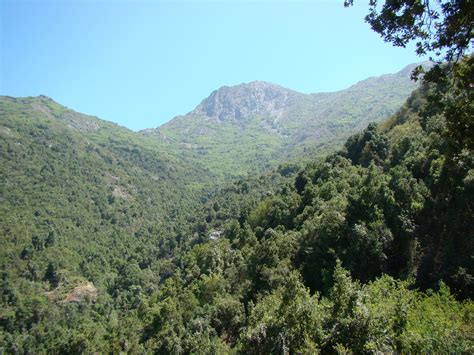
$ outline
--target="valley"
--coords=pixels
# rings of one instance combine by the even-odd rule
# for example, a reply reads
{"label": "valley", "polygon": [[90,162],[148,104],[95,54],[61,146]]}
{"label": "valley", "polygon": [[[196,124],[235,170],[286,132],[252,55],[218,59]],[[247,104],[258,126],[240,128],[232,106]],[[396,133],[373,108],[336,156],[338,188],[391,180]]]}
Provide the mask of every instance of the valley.
{"label": "valley", "polygon": [[[75,112],[44,96],[22,98],[0,97],[0,190],[1,278],[0,350],[7,353],[274,353],[357,352],[469,352],[473,348],[472,335],[473,169],[472,141],[463,129],[452,124],[454,117],[472,117],[472,92],[464,91],[469,75],[458,75],[455,87],[426,82],[420,86],[408,80],[414,65],[399,72],[365,80],[337,93],[301,94],[270,83],[258,82],[217,89],[191,112],[155,129],[134,132],[110,122]],[[455,69],[460,73],[472,73],[472,56]]]}

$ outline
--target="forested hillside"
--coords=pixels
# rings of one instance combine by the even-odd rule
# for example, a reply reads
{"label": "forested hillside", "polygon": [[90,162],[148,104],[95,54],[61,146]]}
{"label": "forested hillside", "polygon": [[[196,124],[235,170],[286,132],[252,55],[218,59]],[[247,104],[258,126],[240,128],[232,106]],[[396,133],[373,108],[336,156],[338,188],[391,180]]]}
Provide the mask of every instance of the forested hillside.
{"label": "forested hillside", "polygon": [[[179,244],[177,228],[184,223],[186,214],[197,205],[204,181],[209,179],[209,173],[167,152],[135,133],[114,124],[68,110],[46,97],[20,98],[1,97],[0,102],[0,187],[0,233],[2,237],[2,247],[0,252],[2,307],[0,318],[2,351],[8,350],[14,352],[15,344],[22,344],[19,349],[32,351],[49,339],[47,333],[38,338],[33,337],[30,332],[40,325],[56,341],[46,345],[50,350],[75,351],[69,324],[81,327],[91,324],[96,332],[98,325],[96,318],[78,312],[81,302],[96,302],[110,312],[119,304],[127,305],[130,299],[142,291],[132,287],[146,279],[158,286],[162,274],[166,274],[170,256]],[[77,321],[72,321],[63,308],[69,308]],[[12,347],[4,348],[13,339]],[[51,328],[58,321],[57,328]]]}
{"label": "forested hillside", "polygon": [[[382,1],[370,0],[365,20],[384,41],[402,48],[412,45],[418,56],[430,56],[431,66],[408,67],[398,73],[365,80],[343,91],[305,95],[264,81],[217,89],[189,114],[177,117],[160,128],[136,132],[62,106],[47,97],[0,97],[0,353],[11,354],[196,354],[406,354],[474,354],[474,55],[469,51],[474,37],[473,4],[471,0]],[[119,8],[127,16],[119,17],[109,7],[77,8],[46,4],[39,7],[11,2],[4,5],[7,55],[1,61],[10,65],[7,78],[11,92],[35,92],[37,82],[51,81],[56,91],[78,85],[78,92],[107,81],[107,96],[114,99],[126,97],[123,86],[138,81],[140,99],[147,89],[145,76],[150,76],[154,91],[156,79],[172,78],[192,59],[193,68],[201,68],[197,51],[218,56],[217,64],[232,68],[223,58],[254,62],[252,48],[265,48],[264,63],[289,53],[294,64],[307,54],[308,40],[324,43],[316,31],[302,36],[309,22],[284,27],[292,9],[285,5],[283,17],[255,16],[259,27],[238,28],[238,38],[220,26],[224,38],[235,38],[229,56],[220,56],[228,46],[211,36],[188,36],[206,21],[187,23],[159,16],[178,13],[160,1],[159,7]],[[286,38],[276,38],[284,46],[277,52],[262,40],[284,28]],[[372,56],[385,47],[370,48],[364,45],[357,55]],[[374,43],[354,26],[353,40]],[[324,34],[331,42],[332,17],[324,25]],[[208,19],[214,33],[216,17],[196,17],[192,11],[193,19]],[[209,47],[187,38],[209,38]],[[300,35],[305,46],[287,47],[284,42],[299,43]],[[300,29],[296,39],[290,37],[292,27]],[[340,21],[333,29],[346,34]],[[182,52],[172,51],[174,45],[187,49]],[[169,85],[156,94],[162,98]]]}
{"label": "forested hillside", "polygon": [[181,353],[301,353],[332,352],[469,353],[473,351],[473,228],[474,172],[472,131],[474,62],[472,56],[454,66],[439,67],[446,75],[424,83],[393,116],[350,137],[341,150],[302,166],[286,163],[270,174],[252,176],[199,196],[196,192],[212,175],[151,141],[139,139],[120,127],[73,113],[45,98],[1,99],[2,168],[1,187],[2,276],[1,281],[0,348],[7,353],[76,353],[80,352]]}

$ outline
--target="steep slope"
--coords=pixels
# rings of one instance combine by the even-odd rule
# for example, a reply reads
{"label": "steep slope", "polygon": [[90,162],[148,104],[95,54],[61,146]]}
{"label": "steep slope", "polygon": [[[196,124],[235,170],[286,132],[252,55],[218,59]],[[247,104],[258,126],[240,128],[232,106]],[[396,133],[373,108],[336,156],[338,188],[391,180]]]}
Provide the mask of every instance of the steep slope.
{"label": "steep slope", "polygon": [[142,131],[145,135],[156,136],[157,140],[166,142],[171,146],[175,146],[182,154],[200,162],[213,172],[225,177],[235,177],[266,170],[292,158],[300,158],[309,152],[320,155],[337,147],[351,134],[364,127],[370,122],[376,122],[393,113],[403,102],[417,85],[410,80],[410,73],[414,66],[412,65],[395,74],[390,74],[375,78],[370,78],[341,91],[332,93],[306,94],[296,92],[271,83],[257,81],[232,87],[223,87],[215,91],[192,111],[184,116],[179,116],[157,129]]}
{"label": "steep slope", "polygon": [[[145,331],[145,344],[160,352],[167,353],[178,347],[189,353],[205,348],[207,352],[235,352],[244,354],[287,353],[425,353],[472,352],[474,272],[474,160],[471,131],[459,123],[459,117],[473,118],[474,93],[470,88],[474,66],[472,58],[458,66],[458,79],[424,86],[414,92],[398,112],[378,125],[370,124],[365,130],[350,137],[340,151],[310,163],[296,175],[285,179],[277,174],[238,182],[213,197],[202,211],[201,221],[205,220],[207,225],[201,227],[202,240],[185,255],[178,277],[172,278],[148,303],[148,312],[155,312]],[[287,175],[287,169],[280,169],[280,175]],[[453,294],[465,301],[457,302]],[[170,304],[170,294],[176,302]]]}
{"label": "steep slope", "polygon": [[[474,233],[474,160],[471,130],[466,126],[459,124],[460,118],[473,117],[473,92],[470,88],[474,61],[472,57],[457,66],[456,70],[464,75],[445,83],[426,83],[413,93],[397,113],[378,124],[370,124],[366,129],[348,138],[340,151],[306,165],[295,177],[268,180],[240,182],[216,195],[209,206],[203,209],[210,230],[217,228],[233,241],[250,228],[259,241],[265,241],[274,233],[281,233],[289,239],[296,235],[299,245],[291,259],[301,272],[306,285],[313,290],[325,292],[332,284],[330,276],[338,258],[359,281],[368,282],[385,273],[400,279],[415,278],[417,287],[437,289],[441,279],[462,298],[472,297],[474,293],[473,273]],[[267,280],[263,276],[259,282],[266,286]],[[280,169],[280,175],[286,175],[288,170]]]}
{"label": "steep slope", "polygon": [[55,283],[66,283],[80,276],[100,286],[117,277],[117,272],[112,265],[114,259],[121,259],[125,253],[131,255],[137,247],[142,250],[139,259],[143,268],[151,254],[166,256],[176,245],[174,228],[184,221],[184,216],[197,204],[201,188],[209,178],[207,172],[161,149],[156,143],[117,125],[72,111],[45,97],[16,98],[0,97],[0,104],[0,234],[2,238],[1,267],[16,276],[22,275],[30,280],[42,281],[49,266],[57,272]]}
{"label": "steep slope", "polygon": [[[463,82],[427,86],[415,92],[399,112],[379,125],[372,124],[364,131],[349,138],[341,151],[316,160],[301,169],[288,163],[272,173],[235,182],[194,210],[190,221],[182,217],[194,205],[196,185],[211,175],[164,150],[156,138],[139,135],[107,122],[73,112],[46,98],[0,98],[1,174],[0,234],[2,245],[0,252],[0,353],[319,353],[374,353],[473,353],[473,302],[466,298],[462,303],[453,297],[473,297],[473,231],[474,167],[471,132],[456,123],[458,117],[472,117],[473,92],[469,88],[473,68],[471,61]],[[213,120],[235,120],[230,115],[214,115]],[[280,108],[268,106],[256,110],[274,111]],[[425,293],[416,288],[434,288]]]}

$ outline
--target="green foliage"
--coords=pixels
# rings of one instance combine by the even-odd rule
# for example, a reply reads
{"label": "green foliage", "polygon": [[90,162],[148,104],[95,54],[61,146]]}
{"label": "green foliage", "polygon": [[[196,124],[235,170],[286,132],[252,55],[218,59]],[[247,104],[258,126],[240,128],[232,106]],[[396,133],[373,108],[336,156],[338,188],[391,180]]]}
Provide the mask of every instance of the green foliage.
{"label": "green foliage", "polygon": [[[139,306],[143,294],[155,289],[163,277],[175,268],[169,260],[171,255],[177,255],[176,230],[197,202],[196,184],[209,175],[198,167],[191,168],[183,161],[169,154],[154,143],[116,125],[73,112],[44,97],[19,99],[2,97],[0,101],[0,177],[2,194],[0,208],[0,233],[2,240],[0,259],[3,271],[1,348],[13,352],[82,352],[140,349],[136,317],[129,316],[130,310]],[[118,331],[119,324],[136,323],[127,331]],[[107,320],[112,311],[116,320],[112,326]],[[100,296],[90,302],[89,291]],[[194,176],[189,178],[190,169]]]}
{"label": "green foliage", "polygon": [[318,294],[311,296],[308,291],[302,284],[296,272],[289,274],[283,285],[278,288],[271,294],[266,296],[251,309],[247,327],[241,338],[242,346],[241,350],[243,353],[260,354],[264,353],[311,352],[316,351],[322,337],[322,319],[324,310],[318,301]]}
{"label": "green foliage", "polygon": [[[218,180],[188,155],[178,155],[170,146],[91,117],[79,115],[45,98],[0,99],[1,175],[0,231],[2,240],[0,286],[0,352],[11,353],[355,353],[473,353],[473,239],[474,162],[469,132],[453,125],[454,114],[470,123],[470,97],[459,82],[454,87],[440,83],[424,84],[393,117],[350,138],[341,151],[313,161],[298,171],[292,162],[276,170],[205,190]],[[468,59],[457,67],[469,74],[473,62]],[[443,98],[433,106],[434,97]]]}
{"label": "green foliage", "polygon": [[[380,34],[385,41],[390,42],[395,46],[404,47],[411,41],[416,41],[416,51],[418,55],[431,53],[438,58],[442,56],[448,61],[461,58],[468,48],[474,33],[472,28],[473,16],[473,5],[469,0],[441,1],[434,3],[430,1],[383,1],[371,0],[369,4],[369,13],[365,19],[371,26],[374,31]],[[353,0],[344,0],[345,7],[353,5]]]}

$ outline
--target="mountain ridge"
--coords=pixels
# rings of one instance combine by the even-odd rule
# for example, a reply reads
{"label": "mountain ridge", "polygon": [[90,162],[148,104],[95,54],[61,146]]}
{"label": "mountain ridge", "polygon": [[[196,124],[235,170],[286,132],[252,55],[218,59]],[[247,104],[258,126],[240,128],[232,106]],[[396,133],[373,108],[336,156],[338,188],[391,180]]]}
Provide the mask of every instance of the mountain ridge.
{"label": "mountain ridge", "polygon": [[341,146],[344,140],[371,122],[377,122],[394,113],[417,85],[409,79],[409,74],[417,64],[412,64],[395,73],[369,78],[340,91],[321,93],[305,94],[265,81],[254,81],[233,86],[224,86],[214,91],[190,112],[185,115],[178,116],[162,126],[135,132],[110,122],[63,107],[47,96],[20,98],[5,98],[5,100],[24,102],[26,110],[33,116],[40,115],[50,119],[57,119],[73,129],[99,135],[103,128],[119,127],[125,129],[137,139],[149,144],[173,159],[186,161],[222,181],[274,168],[288,160],[302,160],[324,154]]}
{"label": "mountain ridge", "polygon": [[225,121],[231,119],[245,119],[249,118],[253,115],[258,115],[262,116],[269,115],[278,117],[282,115],[284,108],[290,104],[295,98],[304,94],[288,89],[276,84],[262,81],[253,81],[233,86],[224,86],[214,91],[197,106],[189,115],[196,116],[203,115],[218,121]]}
{"label": "mountain ridge", "polygon": [[[363,79],[343,89],[332,91],[311,92],[307,93],[288,88],[279,84],[263,80],[255,80],[248,82],[244,82],[233,85],[221,85],[218,89],[214,90],[205,98],[192,110],[185,114],[175,116],[170,120],[154,128],[146,128],[137,132],[148,132],[154,129],[158,129],[170,123],[173,119],[188,116],[197,116],[201,115],[206,111],[202,108],[211,101],[214,101],[216,97],[233,92],[238,92],[244,89],[254,90],[256,92],[264,90],[271,90],[274,92],[285,92],[288,96],[297,97],[301,97],[325,95],[330,95],[353,90],[359,86],[379,80],[396,77],[408,78],[416,67],[420,65],[425,67],[429,65],[428,62],[408,64],[400,70],[394,73],[388,73],[377,76],[371,76],[365,79]],[[210,114],[208,118],[216,118],[216,115]]]}
{"label": "mountain ridge", "polygon": [[[377,122],[394,113],[409,95],[418,85],[410,79],[410,73],[418,64],[412,64],[395,73],[365,79],[343,90],[332,92],[307,94],[288,89],[276,84],[263,81],[254,81],[233,86],[224,86],[214,91],[191,111],[184,115],[177,116],[157,128],[144,130],[138,133],[154,137],[165,144],[174,146],[184,155],[192,156],[213,172],[226,178],[230,176],[243,176],[256,169],[261,172],[270,167],[274,167],[289,159],[298,159],[309,154],[320,155],[340,146],[348,136],[363,128],[370,122]],[[216,161],[227,161],[229,165],[224,170]]]}

